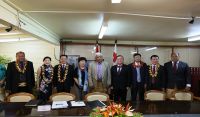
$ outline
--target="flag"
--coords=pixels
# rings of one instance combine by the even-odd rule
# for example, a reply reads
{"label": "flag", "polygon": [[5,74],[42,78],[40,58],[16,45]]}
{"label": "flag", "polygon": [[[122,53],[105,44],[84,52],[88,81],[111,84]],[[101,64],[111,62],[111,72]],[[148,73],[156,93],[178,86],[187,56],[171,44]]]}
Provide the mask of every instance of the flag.
{"label": "flag", "polygon": [[101,48],[99,44],[98,45],[98,40],[96,43],[96,48],[95,46],[96,50],[96,53],[100,53],[101,52]]}
{"label": "flag", "polygon": [[115,44],[113,54],[113,64],[115,64],[117,57],[117,43],[115,41]]}

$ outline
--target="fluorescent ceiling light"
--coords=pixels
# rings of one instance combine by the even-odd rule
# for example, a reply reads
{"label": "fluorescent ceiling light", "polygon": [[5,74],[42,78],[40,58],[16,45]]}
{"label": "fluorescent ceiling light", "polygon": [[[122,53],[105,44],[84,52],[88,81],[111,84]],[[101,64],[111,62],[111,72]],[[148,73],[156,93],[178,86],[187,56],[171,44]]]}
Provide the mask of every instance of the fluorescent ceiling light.
{"label": "fluorescent ceiling light", "polygon": [[121,0],[111,0],[112,3],[121,3]]}
{"label": "fluorescent ceiling light", "polygon": [[0,36],[4,36],[15,35],[22,34],[22,32],[2,32],[4,33],[0,33]]}
{"label": "fluorescent ceiling light", "polygon": [[7,42],[16,42],[20,40],[16,38],[12,39],[0,39],[0,43]]}
{"label": "fluorescent ceiling light", "polygon": [[138,53],[136,51],[132,51],[129,53],[133,54]]}
{"label": "fluorescent ceiling light", "polygon": [[196,41],[200,40],[200,35],[196,36],[190,37],[188,39],[189,43],[191,41]]}
{"label": "fluorescent ceiling light", "polygon": [[153,48],[149,48],[144,51],[148,51],[153,50],[158,48],[156,47],[151,47]]}
{"label": "fluorescent ceiling light", "polygon": [[98,38],[101,39],[102,39],[108,27],[108,25],[104,23],[101,28]]}
{"label": "fluorescent ceiling light", "polygon": [[1,39],[0,37],[0,43],[8,42],[12,42],[23,41],[27,41],[36,40],[33,38],[13,38]]}

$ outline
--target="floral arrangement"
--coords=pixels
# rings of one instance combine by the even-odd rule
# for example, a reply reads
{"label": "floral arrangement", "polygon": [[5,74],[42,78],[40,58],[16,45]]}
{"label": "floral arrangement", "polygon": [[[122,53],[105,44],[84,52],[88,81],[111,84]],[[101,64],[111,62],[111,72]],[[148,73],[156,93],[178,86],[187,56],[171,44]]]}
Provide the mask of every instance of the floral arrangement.
{"label": "floral arrangement", "polygon": [[110,105],[106,107],[100,108],[102,107],[98,107],[92,110],[94,111],[90,113],[90,117],[143,117],[141,113],[134,112],[133,113],[134,109],[130,109],[133,107],[128,105],[130,104],[128,103],[125,108],[122,104],[117,104],[113,102],[114,103],[110,103]]}

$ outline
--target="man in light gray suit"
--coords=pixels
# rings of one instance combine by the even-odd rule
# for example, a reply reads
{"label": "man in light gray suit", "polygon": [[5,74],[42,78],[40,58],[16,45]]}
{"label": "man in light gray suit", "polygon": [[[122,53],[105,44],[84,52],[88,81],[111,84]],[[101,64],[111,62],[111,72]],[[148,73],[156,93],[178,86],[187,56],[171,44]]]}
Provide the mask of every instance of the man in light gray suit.
{"label": "man in light gray suit", "polygon": [[96,60],[89,65],[88,74],[89,82],[90,92],[101,92],[106,93],[107,91],[107,90],[111,84],[110,67],[108,63],[104,61],[103,60],[103,55],[100,53],[96,53],[95,59]]}

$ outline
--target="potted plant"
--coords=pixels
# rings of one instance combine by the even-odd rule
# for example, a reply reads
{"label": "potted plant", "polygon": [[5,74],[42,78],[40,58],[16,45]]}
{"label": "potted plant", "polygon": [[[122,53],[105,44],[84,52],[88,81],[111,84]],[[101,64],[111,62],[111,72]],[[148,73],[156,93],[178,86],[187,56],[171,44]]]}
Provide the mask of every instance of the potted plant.
{"label": "potted plant", "polygon": [[4,85],[4,82],[6,70],[6,66],[11,60],[11,59],[5,56],[1,56],[0,54],[0,100],[3,100],[4,96],[4,87],[3,89]]}

